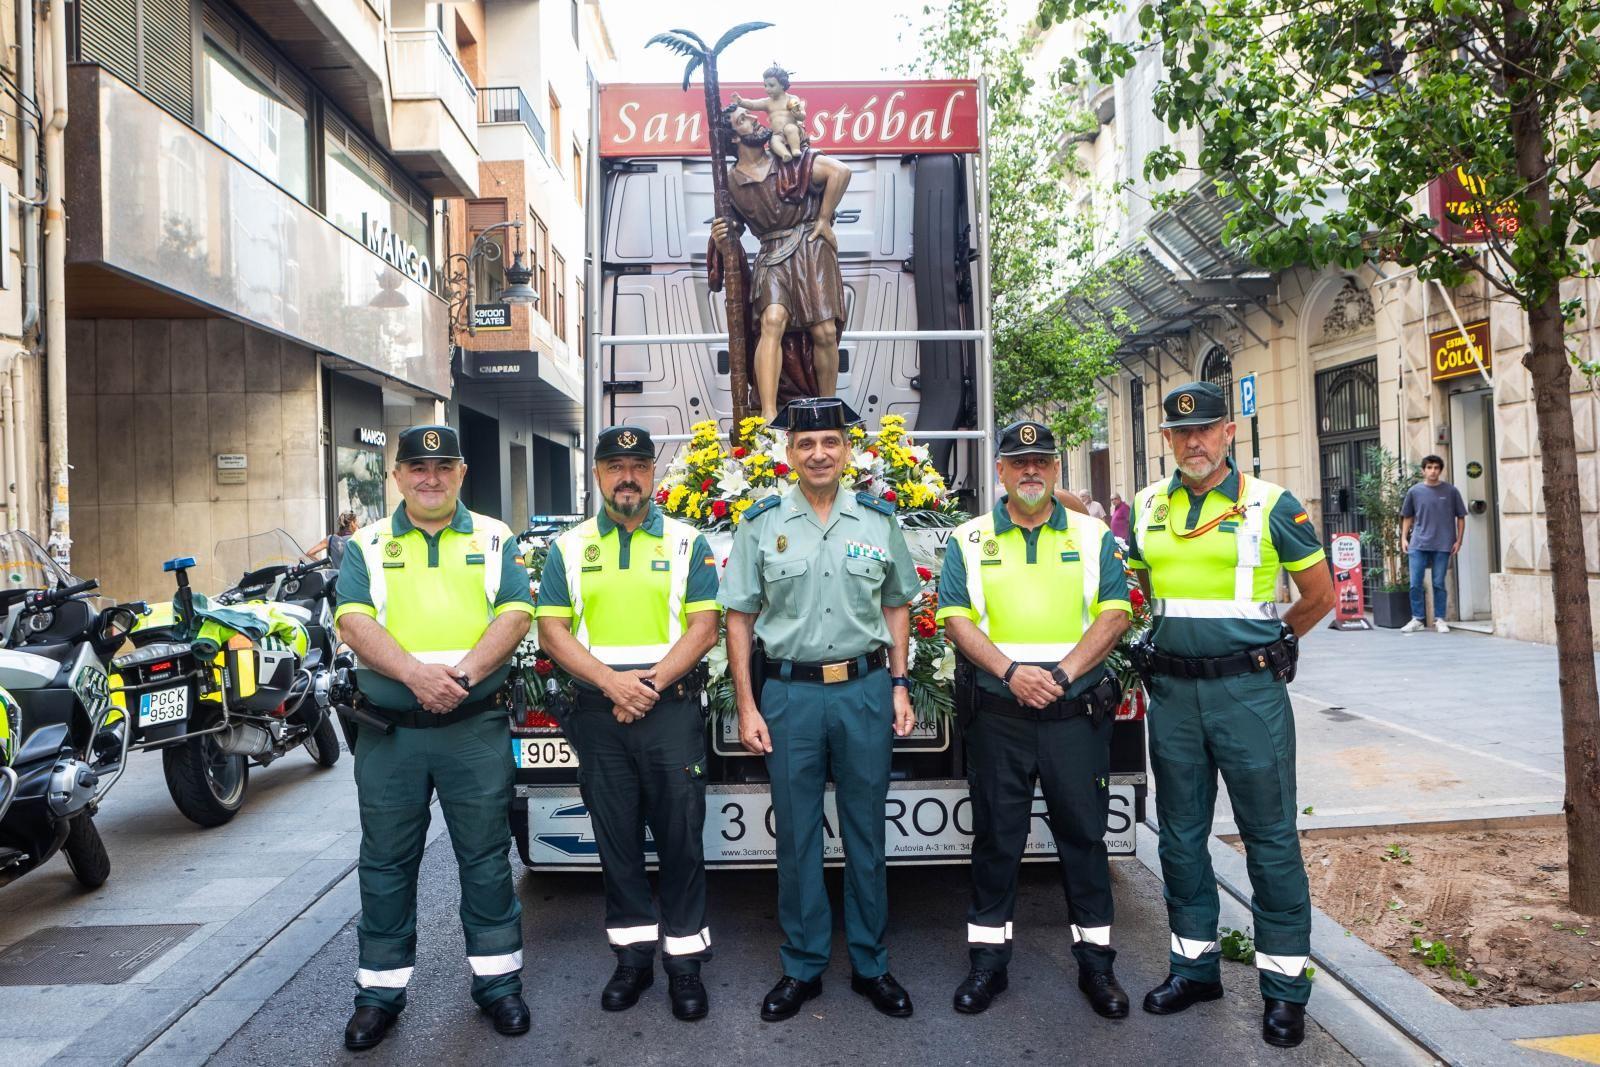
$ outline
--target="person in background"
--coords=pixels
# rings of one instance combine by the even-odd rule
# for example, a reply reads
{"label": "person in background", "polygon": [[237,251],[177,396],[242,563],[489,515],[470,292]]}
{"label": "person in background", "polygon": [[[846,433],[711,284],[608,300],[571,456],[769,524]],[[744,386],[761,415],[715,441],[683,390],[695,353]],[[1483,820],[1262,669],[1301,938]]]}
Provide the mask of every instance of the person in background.
{"label": "person in background", "polygon": [[1091,491],[1087,489],[1079,489],[1076,494],[1084,506],[1084,510],[1092,517],[1105,521],[1107,516],[1104,507],[1098,502],[1092,499]]}
{"label": "person in background", "polygon": [[1409,489],[1402,505],[1401,548],[1408,555],[1410,566],[1410,594],[1412,619],[1401,628],[1401,633],[1411,633],[1424,629],[1426,613],[1424,574],[1431,570],[1433,593],[1434,629],[1441,634],[1450,632],[1445,619],[1448,595],[1445,583],[1451,559],[1461,548],[1467,510],[1460,493],[1453,485],[1442,480],[1444,461],[1439,455],[1428,455],[1421,461],[1424,480]]}
{"label": "person in background", "polygon": [[359,527],[357,516],[352,510],[340,513],[335,531],[307,551],[307,555],[313,558],[325,553],[334,570],[338,570],[342,564],[344,553],[349,537],[354,534]]}
{"label": "person in background", "polygon": [[1113,534],[1124,543],[1128,542],[1129,536],[1131,508],[1119,493],[1113,493],[1111,497],[1111,506],[1108,524]]}

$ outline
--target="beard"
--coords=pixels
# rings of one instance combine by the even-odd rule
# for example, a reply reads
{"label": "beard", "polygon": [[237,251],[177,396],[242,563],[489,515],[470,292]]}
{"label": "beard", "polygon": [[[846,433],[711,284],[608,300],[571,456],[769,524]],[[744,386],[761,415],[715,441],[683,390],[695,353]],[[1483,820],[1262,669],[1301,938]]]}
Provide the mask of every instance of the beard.
{"label": "beard", "polygon": [[1018,487],[1016,494],[1020,501],[1029,508],[1036,507],[1050,495],[1050,490],[1043,485],[1036,487]]}
{"label": "beard", "polygon": [[1207,457],[1198,457],[1178,462],[1182,473],[1198,482],[1210,477],[1224,464],[1225,454],[1213,460]]}
{"label": "beard", "polygon": [[764,127],[759,127],[753,134],[735,134],[735,139],[738,143],[748,147],[758,148],[766,146],[772,137],[772,131]]}
{"label": "beard", "polygon": [[[614,488],[613,495],[607,496],[602,494],[604,502],[611,511],[621,517],[630,519],[642,513],[648,508],[650,501],[639,486],[629,483],[624,483]],[[632,490],[638,494],[635,500],[631,503],[625,504],[620,502],[615,495],[624,490]]]}

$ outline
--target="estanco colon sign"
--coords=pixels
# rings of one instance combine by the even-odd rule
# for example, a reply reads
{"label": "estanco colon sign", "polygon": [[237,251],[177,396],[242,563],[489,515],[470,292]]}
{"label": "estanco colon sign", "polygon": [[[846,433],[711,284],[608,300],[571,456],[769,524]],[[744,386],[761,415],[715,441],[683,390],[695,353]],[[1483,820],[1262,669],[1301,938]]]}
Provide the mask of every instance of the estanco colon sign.
{"label": "estanco colon sign", "polygon": [[[936,81],[795,83],[791,91],[806,102],[806,130],[814,148],[837,154],[949,153],[977,152],[979,145],[977,82],[969,80]],[[673,84],[610,84],[600,88],[601,155],[617,157],[705,155],[709,153],[704,94],[698,86],[685,91]],[[736,90],[745,99],[762,99],[766,93],[760,83],[724,83],[721,87],[725,104]]]}

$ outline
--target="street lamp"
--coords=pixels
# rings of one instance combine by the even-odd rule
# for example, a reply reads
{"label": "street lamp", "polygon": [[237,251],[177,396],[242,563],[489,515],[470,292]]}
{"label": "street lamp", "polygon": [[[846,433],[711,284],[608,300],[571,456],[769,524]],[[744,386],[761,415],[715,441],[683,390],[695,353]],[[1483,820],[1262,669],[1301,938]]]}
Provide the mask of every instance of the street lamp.
{"label": "street lamp", "polygon": [[[509,228],[518,231],[519,244],[523,223],[517,219],[493,224],[480,232],[467,253],[455,253],[448,257],[448,262],[460,261],[461,273],[458,277],[464,280],[463,300],[468,310],[467,333],[475,336],[476,329],[471,310],[475,305],[475,273],[479,262],[499,260],[503,254],[501,246],[489,238],[494,232]],[[498,295],[500,302],[538,306],[539,294],[530,286],[533,270],[522,263],[522,249],[514,250],[513,262],[505,270],[507,284]],[[461,301],[452,301],[451,325],[456,322],[456,309],[461,306]]]}

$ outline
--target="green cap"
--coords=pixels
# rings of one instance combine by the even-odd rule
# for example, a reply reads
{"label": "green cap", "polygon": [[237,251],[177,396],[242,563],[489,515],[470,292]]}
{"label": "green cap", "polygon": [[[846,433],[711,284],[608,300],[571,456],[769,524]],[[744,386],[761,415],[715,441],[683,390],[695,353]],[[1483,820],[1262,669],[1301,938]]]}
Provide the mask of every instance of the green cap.
{"label": "green cap", "polygon": [[623,456],[631,456],[653,461],[655,457],[655,448],[649,432],[643,428],[625,425],[607,427],[598,434],[594,455],[596,461]]}
{"label": "green cap", "polygon": [[1053,433],[1045,424],[1031,420],[1019,420],[1002,429],[997,438],[997,455],[1003,457],[1032,454],[1056,455],[1058,451]]}
{"label": "green cap", "polygon": [[1182,385],[1170,391],[1163,400],[1164,419],[1160,424],[1161,429],[1207,425],[1227,419],[1230,414],[1227,398],[1221,389],[1213,383],[1201,381]]}
{"label": "green cap", "polygon": [[398,440],[396,463],[427,459],[463,459],[457,432],[448,425],[416,425],[401,432]]}

